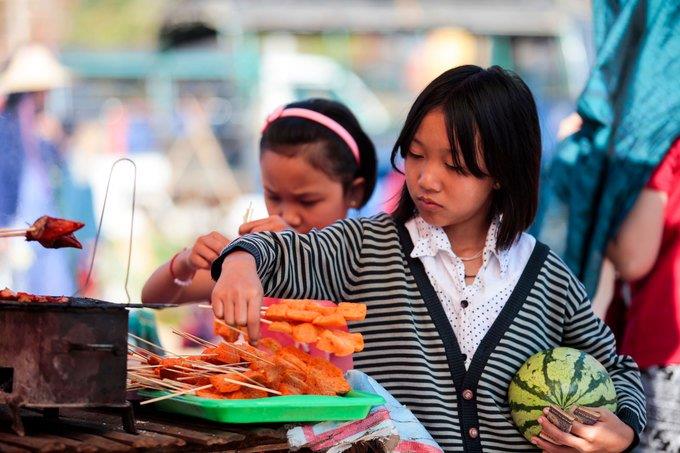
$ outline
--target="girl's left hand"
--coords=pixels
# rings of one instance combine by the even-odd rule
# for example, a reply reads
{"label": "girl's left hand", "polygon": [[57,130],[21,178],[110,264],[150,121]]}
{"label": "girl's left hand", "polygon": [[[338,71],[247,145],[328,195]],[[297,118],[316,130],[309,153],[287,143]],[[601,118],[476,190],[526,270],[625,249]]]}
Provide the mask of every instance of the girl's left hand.
{"label": "girl's left hand", "polygon": [[[544,451],[550,453],[577,452],[596,452],[617,453],[625,451],[634,440],[634,432],[632,428],[620,420],[616,415],[606,408],[601,407],[592,409],[600,413],[600,419],[593,425],[585,425],[575,420],[570,433],[563,432],[554,425],[544,415],[538,419],[543,432],[560,444],[558,445],[538,437],[533,437],[532,442]],[[546,407],[544,414],[548,412]]]}
{"label": "girl's left hand", "polygon": [[288,229],[292,229],[279,215],[272,215],[266,218],[256,220],[242,224],[239,229],[239,234],[241,235],[259,232],[280,232]]}

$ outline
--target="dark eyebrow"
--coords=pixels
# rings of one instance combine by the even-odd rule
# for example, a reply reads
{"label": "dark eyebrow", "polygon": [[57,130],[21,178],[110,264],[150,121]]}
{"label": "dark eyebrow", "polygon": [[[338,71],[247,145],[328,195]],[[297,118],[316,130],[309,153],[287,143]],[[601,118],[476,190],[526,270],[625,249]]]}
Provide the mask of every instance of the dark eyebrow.
{"label": "dark eyebrow", "polygon": [[[323,194],[317,192],[311,191],[310,192],[292,193],[291,195],[297,198],[305,198],[309,197],[314,198],[323,196]],[[263,185],[264,190],[271,193],[279,195],[278,194],[275,190]]]}

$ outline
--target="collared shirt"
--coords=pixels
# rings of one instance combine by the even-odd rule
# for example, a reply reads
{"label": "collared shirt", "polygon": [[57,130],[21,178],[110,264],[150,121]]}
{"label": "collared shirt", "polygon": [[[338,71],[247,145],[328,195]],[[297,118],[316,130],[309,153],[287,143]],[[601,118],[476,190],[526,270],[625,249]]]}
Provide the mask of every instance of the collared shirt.
{"label": "collared shirt", "polygon": [[405,223],[414,245],[411,257],[420,259],[428,277],[444,309],[455,334],[462,353],[466,356],[465,365],[469,366],[476,350],[507,301],[528,261],[536,242],[534,236],[524,233],[508,250],[496,250],[497,233],[501,222],[496,218],[490,225],[482,255],[482,265],[474,281],[468,285],[465,281],[465,263],[453,252],[451,244],[443,229],[429,224],[418,216]]}

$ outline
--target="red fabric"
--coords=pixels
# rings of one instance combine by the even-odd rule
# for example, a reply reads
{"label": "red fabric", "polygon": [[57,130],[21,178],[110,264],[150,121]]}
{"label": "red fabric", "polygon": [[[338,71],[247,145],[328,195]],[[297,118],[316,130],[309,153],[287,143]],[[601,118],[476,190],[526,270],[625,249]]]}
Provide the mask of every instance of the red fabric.
{"label": "red fabric", "polygon": [[650,273],[640,280],[631,284],[632,297],[621,352],[632,356],[642,369],[657,365],[680,364],[680,140],[676,140],[648,182],[647,187],[664,192],[668,195],[668,202],[665,213],[662,241],[657,259]]}

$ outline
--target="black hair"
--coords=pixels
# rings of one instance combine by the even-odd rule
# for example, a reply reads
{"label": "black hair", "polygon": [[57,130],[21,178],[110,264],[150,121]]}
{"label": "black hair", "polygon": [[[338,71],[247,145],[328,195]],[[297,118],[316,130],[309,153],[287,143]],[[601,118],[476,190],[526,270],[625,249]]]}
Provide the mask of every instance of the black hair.
{"label": "black hair", "polygon": [[[464,168],[469,174],[478,178],[489,176],[498,183],[499,188],[493,189],[490,216],[502,215],[502,219],[497,238],[497,249],[507,249],[532,223],[537,211],[541,150],[540,128],[535,102],[529,89],[519,76],[498,66],[485,69],[472,65],[465,65],[448,70],[431,82],[418,96],[408,114],[403,127],[391,153],[391,161],[394,168],[401,172],[396,164],[397,155],[404,157],[424,117],[433,110],[440,109],[444,113],[450,147],[454,165]],[[416,215],[415,205],[404,183],[397,207],[392,214],[396,221],[405,222]],[[484,162],[487,174],[480,167],[480,158]]]}
{"label": "black hair", "polygon": [[23,99],[29,94],[24,92],[15,92],[9,94],[6,99],[5,104],[5,110],[11,110],[16,109],[22,99]]}
{"label": "black hair", "polygon": [[362,176],[365,180],[364,194],[359,206],[364,206],[374,190],[376,178],[376,154],[374,145],[353,114],[345,105],[331,100],[315,98],[288,104],[284,108],[302,108],[315,111],[332,119],[344,127],[357,143],[360,157],[360,164],[357,163],[348,145],[335,133],[326,127],[309,119],[294,117],[284,117],[276,119],[264,130],[260,142],[260,155],[266,151],[289,156],[293,155],[278,147],[285,145],[320,144],[321,146],[308,148],[309,152],[301,151],[308,162],[314,167],[325,173],[330,178],[340,182],[347,191],[353,180]]}

